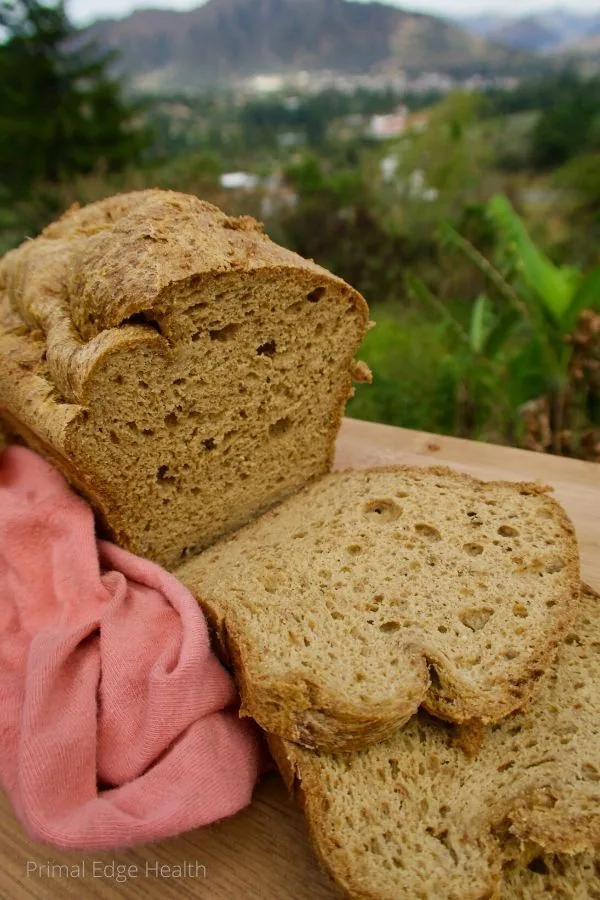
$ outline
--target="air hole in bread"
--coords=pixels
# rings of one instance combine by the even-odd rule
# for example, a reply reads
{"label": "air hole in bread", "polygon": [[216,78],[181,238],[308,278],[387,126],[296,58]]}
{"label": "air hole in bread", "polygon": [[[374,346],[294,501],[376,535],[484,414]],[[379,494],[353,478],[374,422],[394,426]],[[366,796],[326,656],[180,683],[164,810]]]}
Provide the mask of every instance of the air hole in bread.
{"label": "air hole in bread", "polygon": [[[158,482],[173,482],[176,480],[174,475],[169,473],[169,465],[162,465],[158,468],[156,476]],[[165,502],[163,498],[163,503]]]}
{"label": "air hole in bread", "polygon": [[187,313],[190,314],[199,311],[201,311],[207,307],[208,303],[205,301],[201,301],[187,308]]}
{"label": "air hole in bread", "polygon": [[498,529],[498,534],[504,537],[515,537],[519,534],[518,530],[512,526],[506,525],[501,525]]}
{"label": "air hole in bread", "polygon": [[353,555],[355,555],[359,554],[362,550],[362,548],[360,544],[352,544],[347,547],[349,553]]}
{"label": "air hole in bread", "polygon": [[119,374],[113,379],[115,384],[122,385],[124,381],[123,374]]}
{"label": "air hole in bread", "polygon": [[202,444],[205,450],[210,451],[214,449],[215,449],[216,443],[214,438],[209,438],[202,441]]}
{"label": "air hole in bread", "polygon": [[441,541],[441,536],[439,530],[435,527],[425,523],[417,523],[414,527],[415,530],[423,539],[431,541]]}
{"label": "air hole in bread", "polygon": [[544,570],[546,574],[551,574],[559,572],[564,568],[565,564],[561,558],[557,557],[546,564]]}
{"label": "air hole in bread", "polygon": [[162,331],[159,324],[148,312],[141,311],[130,316],[122,321],[121,325],[139,325],[151,328],[162,335]]}
{"label": "air hole in bread", "polygon": [[458,616],[463,625],[475,632],[483,629],[494,613],[493,609],[486,607],[468,609],[461,611]]}
{"label": "air hole in bread", "polygon": [[209,330],[209,336],[211,341],[225,342],[233,340],[239,330],[240,326],[238,323],[231,323],[221,328],[213,330]]}
{"label": "air hole in bread", "polygon": [[164,418],[165,425],[169,428],[175,427],[178,423],[177,415],[173,412],[167,414]]}
{"label": "air hole in bread", "polygon": [[115,444],[119,444],[120,440],[118,436],[115,431],[111,430],[110,433],[110,438],[111,442]]}
{"label": "air hole in bread", "polygon": [[271,357],[275,355],[277,349],[276,342],[273,340],[264,343],[259,346],[256,351],[257,355],[261,355]]}
{"label": "air hole in bread", "polygon": [[365,605],[365,609],[369,611],[375,612],[379,610],[380,605],[384,598],[383,594],[379,594],[374,596],[370,602]]}
{"label": "air hole in bread", "polygon": [[527,608],[524,604],[520,603],[514,603],[512,609],[512,611],[515,616],[522,618],[527,618],[529,614]]}
{"label": "air hole in bread", "polygon": [[544,875],[548,875],[549,871],[548,867],[542,857],[535,857],[527,866],[528,870],[537,874]]}
{"label": "air hole in bread", "polygon": [[395,621],[388,621],[379,626],[380,631],[387,633],[394,632],[400,629],[401,626],[399,622]]}
{"label": "air hole in bread", "polygon": [[269,435],[272,437],[277,437],[282,435],[286,433],[290,428],[292,424],[292,419],[286,416],[281,418],[274,423],[269,426]]}
{"label": "air hole in bread", "polygon": [[468,543],[463,545],[463,549],[468,555],[473,556],[477,556],[482,554],[484,547],[480,544],[472,543]]}
{"label": "air hole in bread", "polygon": [[585,780],[596,783],[600,782],[600,772],[597,767],[592,764],[588,763],[584,763],[581,768],[582,774]]}
{"label": "air hole in bread", "polygon": [[378,499],[370,501],[364,505],[364,513],[367,515],[373,515],[374,518],[378,518],[382,521],[392,521],[398,519],[402,514],[402,509],[393,499]]}
{"label": "air hole in bread", "polygon": [[322,299],[326,292],[326,289],[323,287],[317,287],[308,293],[306,298],[310,303],[315,303]]}

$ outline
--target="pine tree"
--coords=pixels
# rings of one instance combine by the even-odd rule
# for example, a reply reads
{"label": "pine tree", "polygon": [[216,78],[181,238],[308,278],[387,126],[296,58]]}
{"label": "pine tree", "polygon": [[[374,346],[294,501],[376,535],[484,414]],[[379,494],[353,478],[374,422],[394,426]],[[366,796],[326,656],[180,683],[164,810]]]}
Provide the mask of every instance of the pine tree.
{"label": "pine tree", "polygon": [[58,181],[76,173],[88,173],[100,165],[107,171],[116,171],[139,158],[147,139],[146,134],[136,123],[137,107],[123,98],[121,85],[108,74],[112,56],[84,42],[69,20],[63,0],[52,5],[33,0],[0,0],[0,76],[0,191],[9,197],[24,197],[36,184]]}

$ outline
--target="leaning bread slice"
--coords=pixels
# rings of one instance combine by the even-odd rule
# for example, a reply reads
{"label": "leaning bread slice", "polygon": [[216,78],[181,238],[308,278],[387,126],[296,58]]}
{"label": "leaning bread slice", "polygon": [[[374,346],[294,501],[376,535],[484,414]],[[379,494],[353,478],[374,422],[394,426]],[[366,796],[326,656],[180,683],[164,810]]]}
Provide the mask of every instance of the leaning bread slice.
{"label": "leaning bread slice", "polygon": [[534,857],[525,869],[512,868],[503,872],[501,900],[600,900],[600,856],[591,854],[580,854],[573,856],[550,854],[541,854]]}
{"label": "leaning bread slice", "polygon": [[563,510],[544,488],[531,484],[487,483],[444,469],[399,467],[339,473],[326,477],[235,535],[182,566],[177,573],[205,608],[224,654],[233,662],[241,692],[243,713],[254,717],[265,730],[302,744],[332,750],[359,749],[389,736],[422,705],[435,715],[453,721],[496,721],[522,705],[554,657],[556,647],[574,621],[579,599],[578,553],[573,528]]}
{"label": "leaning bread slice", "polygon": [[[529,876],[539,854],[593,853],[600,845],[600,598],[586,589],[581,616],[527,710],[487,728],[454,728],[420,713],[389,741],[357,753],[328,755],[272,738],[272,748],[284,777],[303,803],[315,849],[336,882],[355,900],[480,900],[495,897],[537,897],[526,885],[537,884]],[[510,885],[519,886],[518,871],[523,873],[522,893],[511,893]],[[507,872],[506,892],[501,893],[504,866]]]}

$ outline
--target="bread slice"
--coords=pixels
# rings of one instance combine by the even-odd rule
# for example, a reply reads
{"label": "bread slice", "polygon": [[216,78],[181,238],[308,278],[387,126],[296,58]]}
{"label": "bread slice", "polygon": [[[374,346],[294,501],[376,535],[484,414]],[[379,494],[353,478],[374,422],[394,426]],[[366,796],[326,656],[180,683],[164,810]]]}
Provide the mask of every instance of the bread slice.
{"label": "bread slice", "polygon": [[[454,728],[420,713],[390,740],[358,753],[328,755],[273,738],[271,742],[280,769],[304,806],[314,846],[325,867],[350,898],[365,900],[477,900],[499,896],[505,866],[508,886],[501,897],[535,897],[533,873],[551,865],[538,855],[594,853],[600,846],[600,597],[586,588],[579,620],[561,648],[559,658],[542,682],[528,709],[488,728]],[[597,872],[590,872],[588,859],[579,877],[599,885]],[[517,891],[519,870],[525,877]],[[558,878],[560,870],[556,863],[552,870]]]}
{"label": "bread slice", "polygon": [[352,380],[369,379],[368,369],[352,360],[369,322],[366,303],[356,291],[318,266],[272,243],[252,218],[232,218],[190,195],[153,190],[120,195],[73,211],[0,260],[0,417],[32,446],[47,455],[93,503],[107,532],[122,546],[166,565],[175,565],[187,552],[202,548],[330,469],[335,439]]}
{"label": "bread slice", "polygon": [[540,854],[532,859],[526,868],[507,868],[503,873],[501,893],[501,900],[600,900],[600,856],[589,854],[570,856],[554,854]]}
{"label": "bread slice", "polygon": [[561,506],[542,488],[533,484],[485,483],[447,469],[398,467],[333,474],[326,477],[239,532],[182,566],[176,573],[206,609],[224,656],[232,661],[241,691],[243,713],[254,717],[265,730],[308,746],[331,750],[359,749],[389,736],[423,704],[433,714],[452,721],[496,721],[523,704],[575,619],[580,589],[577,547],[573,528]]}

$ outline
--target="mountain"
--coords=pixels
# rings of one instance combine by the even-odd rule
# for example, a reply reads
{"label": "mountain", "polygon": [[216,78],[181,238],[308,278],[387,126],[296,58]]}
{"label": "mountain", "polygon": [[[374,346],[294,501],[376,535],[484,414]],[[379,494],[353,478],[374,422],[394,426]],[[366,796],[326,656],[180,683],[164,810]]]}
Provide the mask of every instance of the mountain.
{"label": "mountain", "polygon": [[500,44],[532,52],[545,53],[563,51],[600,33],[600,6],[593,14],[573,13],[561,8],[540,13],[516,16],[483,15],[456,20],[456,24],[466,28],[474,34]]}
{"label": "mountain", "polygon": [[409,13],[379,2],[359,3],[348,0],[210,0],[203,6],[183,13],[164,9],[139,10],[122,19],[100,21],[91,26],[85,35],[118,52],[121,70],[136,84],[157,87],[192,87],[207,83],[255,75],[303,71],[353,74],[407,71],[432,71],[454,73],[478,71],[484,73],[512,70],[524,61],[520,52],[491,44],[485,39],[432,16]]}

